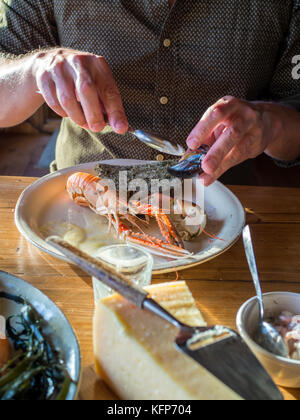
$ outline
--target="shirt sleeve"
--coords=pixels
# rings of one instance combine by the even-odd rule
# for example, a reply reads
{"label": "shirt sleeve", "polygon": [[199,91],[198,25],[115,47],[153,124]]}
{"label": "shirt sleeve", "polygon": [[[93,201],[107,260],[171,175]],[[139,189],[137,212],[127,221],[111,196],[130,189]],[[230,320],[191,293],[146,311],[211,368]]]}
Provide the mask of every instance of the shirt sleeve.
{"label": "shirt sleeve", "polygon": [[57,30],[54,17],[53,4],[53,0],[0,0],[0,54],[15,56],[22,55],[38,49],[54,47],[58,45],[58,39]]}
{"label": "shirt sleeve", "polygon": [[289,31],[283,45],[278,63],[276,67],[273,79],[270,88],[270,95],[272,100],[285,104],[294,108],[300,112],[300,71],[296,73],[296,67],[295,60],[300,54],[300,0],[294,0],[294,2],[290,24]]}

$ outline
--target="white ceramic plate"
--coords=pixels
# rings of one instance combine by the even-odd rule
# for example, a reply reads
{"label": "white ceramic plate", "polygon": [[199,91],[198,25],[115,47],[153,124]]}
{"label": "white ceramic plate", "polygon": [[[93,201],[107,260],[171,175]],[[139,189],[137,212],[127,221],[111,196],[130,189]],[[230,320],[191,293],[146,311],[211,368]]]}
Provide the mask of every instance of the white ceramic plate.
{"label": "white ceramic plate", "polygon": [[[23,280],[10,274],[0,271],[0,291],[15,296],[21,297],[32,306],[39,315],[42,321],[43,331],[47,336],[58,351],[70,376],[74,382],[71,384],[65,400],[72,400],[76,399],[79,389],[81,377],[81,356],[78,341],[72,328],[64,315],[60,310],[50,299],[37,289]],[[6,318],[13,315],[19,314],[23,306],[12,301],[0,297],[0,315]]]}
{"label": "white ceramic plate", "polygon": [[[40,179],[27,188],[22,194],[17,204],[15,214],[15,222],[21,234],[34,245],[46,252],[58,258],[65,259],[62,255],[46,243],[42,227],[52,222],[58,225],[62,223],[71,223],[84,228],[89,224],[99,230],[107,229],[107,224],[99,224],[99,217],[89,209],[81,207],[72,202],[66,191],[66,183],[69,176],[75,172],[80,171],[95,174],[94,167],[101,162],[95,162],[71,167],[46,176]],[[221,254],[230,248],[239,238],[245,223],[245,214],[243,206],[233,193],[220,183],[217,182],[205,190],[205,209],[208,219],[206,231],[224,240],[213,239],[203,234],[198,238],[186,244],[187,249],[194,253],[193,257],[188,259],[175,260],[154,256],[154,274],[159,274],[182,270],[205,262]],[[130,164],[145,163],[134,161],[117,160],[102,162],[107,164],[128,166]]]}

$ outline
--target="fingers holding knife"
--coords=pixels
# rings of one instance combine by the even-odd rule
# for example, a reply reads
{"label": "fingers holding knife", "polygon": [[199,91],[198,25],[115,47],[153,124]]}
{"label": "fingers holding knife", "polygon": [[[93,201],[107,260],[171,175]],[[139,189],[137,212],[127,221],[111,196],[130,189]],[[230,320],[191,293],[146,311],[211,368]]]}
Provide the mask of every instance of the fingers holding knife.
{"label": "fingers holding knife", "polygon": [[128,123],[120,94],[109,65],[104,58],[88,53],[81,53],[73,50],[55,49],[45,53],[38,60],[36,76],[38,91],[44,98],[49,107],[55,112],[62,117],[70,117],[77,125],[95,132],[101,132],[107,124],[105,117],[107,113],[108,121],[115,132],[123,135],[128,129]]}

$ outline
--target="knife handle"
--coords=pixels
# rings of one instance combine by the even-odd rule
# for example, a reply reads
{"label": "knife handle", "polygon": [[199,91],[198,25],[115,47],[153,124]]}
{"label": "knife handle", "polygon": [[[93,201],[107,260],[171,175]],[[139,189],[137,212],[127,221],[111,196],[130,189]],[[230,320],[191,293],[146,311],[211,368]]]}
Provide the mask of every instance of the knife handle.
{"label": "knife handle", "polygon": [[64,255],[67,259],[75,264],[84,271],[90,275],[97,278],[104,283],[104,284],[120,294],[135,306],[141,309],[143,308],[143,304],[148,295],[149,294],[137,287],[128,283],[128,279],[114,270],[110,265],[104,263],[98,259],[94,258],[68,243],[57,236],[53,236],[46,239],[47,242]]}
{"label": "knife handle", "polygon": [[106,285],[120,294],[139,309],[143,309],[150,312],[172,324],[183,332],[193,335],[195,329],[182,323],[155,301],[149,297],[149,294],[137,287],[128,283],[128,279],[119,273],[118,273],[109,265],[85,253],[57,236],[53,236],[46,239],[47,242],[61,253],[67,257],[67,259],[75,264],[84,271],[90,275],[97,278]]}

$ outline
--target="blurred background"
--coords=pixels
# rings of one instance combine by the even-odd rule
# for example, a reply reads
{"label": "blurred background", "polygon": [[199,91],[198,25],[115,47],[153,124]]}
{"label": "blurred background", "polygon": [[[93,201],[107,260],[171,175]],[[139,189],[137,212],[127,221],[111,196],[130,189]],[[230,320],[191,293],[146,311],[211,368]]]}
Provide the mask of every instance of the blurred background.
{"label": "blurred background", "polygon": [[55,157],[55,149],[56,141],[61,121],[60,117],[56,114],[45,104],[30,119],[18,126],[7,129],[0,129],[0,176],[21,176],[38,177],[43,176],[49,173],[49,166]]}

